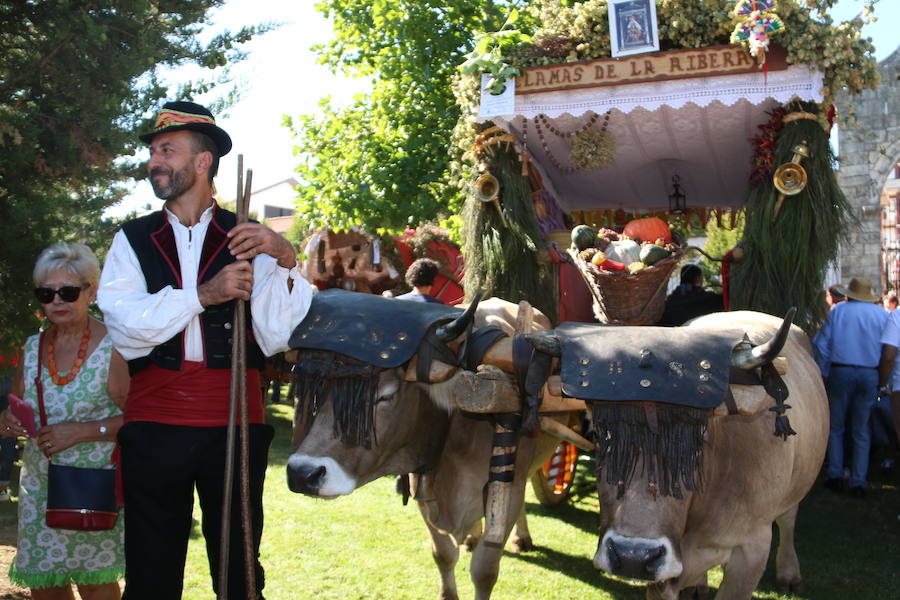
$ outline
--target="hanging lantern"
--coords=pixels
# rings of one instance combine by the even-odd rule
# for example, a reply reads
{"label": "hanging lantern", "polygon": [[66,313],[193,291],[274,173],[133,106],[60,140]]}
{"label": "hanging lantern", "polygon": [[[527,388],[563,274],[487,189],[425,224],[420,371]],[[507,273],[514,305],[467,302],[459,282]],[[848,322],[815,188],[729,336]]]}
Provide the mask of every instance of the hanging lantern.
{"label": "hanging lantern", "polygon": [[680,178],[677,174],[672,177],[673,187],[673,191],[669,195],[669,212],[672,214],[684,214],[687,208],[686,201],[686,197],[680,185]]}

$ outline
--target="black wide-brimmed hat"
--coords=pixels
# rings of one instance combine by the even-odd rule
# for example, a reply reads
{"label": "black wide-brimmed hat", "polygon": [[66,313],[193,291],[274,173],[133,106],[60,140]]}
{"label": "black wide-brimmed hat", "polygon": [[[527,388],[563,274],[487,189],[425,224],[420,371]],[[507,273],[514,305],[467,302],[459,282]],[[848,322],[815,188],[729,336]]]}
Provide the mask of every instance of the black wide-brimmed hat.
{"label": "black wide-brimmed hat", "polygon": [[232,142],[230,136],[222,129],[215,124],[215,120],[211,112],[206,108],[193,102],[183,101],[175,101],[165,103],[156,118],[153,131],[138,136],[142,141],[149,144],[155,136],[159,134],[183,130],[190,130],[202,133],[210,137],[217,146],[220,157],[225,155],[232,149]]}

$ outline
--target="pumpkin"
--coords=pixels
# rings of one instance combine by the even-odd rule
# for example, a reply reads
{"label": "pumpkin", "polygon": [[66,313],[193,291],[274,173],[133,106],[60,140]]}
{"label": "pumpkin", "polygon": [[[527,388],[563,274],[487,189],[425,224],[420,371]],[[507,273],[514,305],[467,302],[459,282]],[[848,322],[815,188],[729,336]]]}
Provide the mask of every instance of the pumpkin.
{"label": "pumpkin", "polygon": [[643,241],[647,241],[652,242],[660,238],[667,243],[672,241],[672,233],[665,221],[657,217],[649,217],[647,218],[635,219],[627,223],[623,231],[623,234],[633,239],[638,238]]}

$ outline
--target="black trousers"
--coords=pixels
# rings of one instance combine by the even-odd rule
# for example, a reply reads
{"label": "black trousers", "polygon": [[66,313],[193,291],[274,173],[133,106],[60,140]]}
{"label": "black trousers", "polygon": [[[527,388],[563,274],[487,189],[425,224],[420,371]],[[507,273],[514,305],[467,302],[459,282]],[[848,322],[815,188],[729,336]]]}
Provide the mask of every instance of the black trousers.
{"label": "black trousers", "polygon": [[[186,555],[191,526],[195,486],[202,511],[202,530],[205,538],[213,590],[218,594],[219,557],[227,427],[178,426],[149,422],[130,422],[121,428],[118,436],[121,448],[124,496],[126,573],[124,598],[128,600],[176,600],[181,599]],[[270,425],[250,424],[250,509],[252,522],[257,592],[259,597],[264,584],[264,573],[258,559],[263,523],[262,495],[269,447],[275,431]],[[246,598],[240,504],[239,442],[236,446],[229,557],[228,596],[236,600]]]}

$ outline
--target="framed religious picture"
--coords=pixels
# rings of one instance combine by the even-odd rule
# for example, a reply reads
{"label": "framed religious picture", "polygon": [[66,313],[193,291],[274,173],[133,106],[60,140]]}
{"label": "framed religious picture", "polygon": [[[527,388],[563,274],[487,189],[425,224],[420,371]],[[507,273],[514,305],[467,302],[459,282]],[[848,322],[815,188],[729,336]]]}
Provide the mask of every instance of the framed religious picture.
{"label": "framed religious picture", "polygon": [[659,50],[659,44],[655,0],[609,0],[608,4],[611,51],[613,57],[618,57]]}

